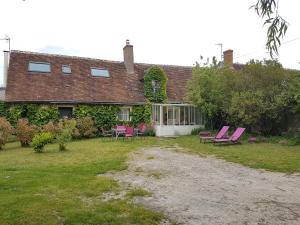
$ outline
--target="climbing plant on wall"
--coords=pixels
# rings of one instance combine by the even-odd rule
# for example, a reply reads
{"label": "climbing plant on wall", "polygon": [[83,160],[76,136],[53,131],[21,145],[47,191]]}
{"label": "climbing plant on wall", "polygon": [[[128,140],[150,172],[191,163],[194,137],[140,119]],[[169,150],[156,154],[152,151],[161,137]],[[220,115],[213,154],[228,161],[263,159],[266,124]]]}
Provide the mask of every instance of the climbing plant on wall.
{"label": "climbing plant on wall", "polygon": [[58,107],[55,105],[48,105],[28,104],[14,104],[7,106],[8,108],[7,115],[6,115],[10,123],[14,126],[15,126],[18,120],[22,118],[27,118],[29,122],[39,126],[46,124],[50,121],[54,121],[58,119],[59,118]]}
{"label": "climbing plant on wall", "polygon": [[149,102],[145,104],[147,105],[141,106],[133,106],[130,114],[131,118],[130,124],[134,126],[136,126],[141,123],[150,123],[151,119],[151,105]]}
{"label": "climbing plant on wall", "polygon": [[109,129],[117,124],[117,114],[119,110],[119,106],[101,105],[79,105],[75,107],[75,109],[73,115],[76,118],[81,118],[89,116],[90,117],[94,119],[95,123],[95,124],[98,128],[102,128]]}
{"label": "climbing plant on wall", "polygon": [[144,92],[145,96],[150,102],[157,103],[162,103],[166,101],[167,97],[166,88],[167,80],[167,76],[161,67],[157,66],[153,66],[148,69],[145,73],[144,78]]}

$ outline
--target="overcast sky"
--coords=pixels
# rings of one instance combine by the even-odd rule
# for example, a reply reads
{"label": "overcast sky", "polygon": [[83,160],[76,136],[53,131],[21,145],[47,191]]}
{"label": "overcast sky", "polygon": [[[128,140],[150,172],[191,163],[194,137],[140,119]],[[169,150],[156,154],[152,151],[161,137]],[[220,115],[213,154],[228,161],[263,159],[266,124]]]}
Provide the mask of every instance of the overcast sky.
{"label": "overcast sky", "polygon": [[[127,38],[134,46],[134,52],[135,62],[184,65],[193,65],[201,56],[208,57],[217,56],[220,60],[220,47],[215,43],[223,43],[223,50],[234,49],[234,61],[244,63],[252,59],[261,59],[269,57],[265,50],[266,30],[263,26],[263,22],[249,7],[254,4],[256,0],[151,0],[54,0],[0,0],[0,39],[6,34],[10,36],[12,49],[91,57],[122,61],[123,57],[122,49]],[[280,0],[280,13],[290,24],[287,34],[284,39],[284,43],[280,49],[279,61],[287,68],[300,69],[300,12],[300,0]],[[0,50],[6,50],[8,45],[4,41],[0,41]],[[3,54],[0,55],[0,67],[3,61]]]}

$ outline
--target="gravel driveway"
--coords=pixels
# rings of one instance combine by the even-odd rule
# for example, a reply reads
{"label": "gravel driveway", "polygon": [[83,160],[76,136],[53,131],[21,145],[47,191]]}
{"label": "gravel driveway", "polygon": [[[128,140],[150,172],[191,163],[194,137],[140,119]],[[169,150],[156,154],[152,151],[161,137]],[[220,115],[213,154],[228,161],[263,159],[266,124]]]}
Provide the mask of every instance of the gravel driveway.
{"label": "gravel driveway", "polygon": [[147,207],[164,212],[172,219],[182,224],[195,225],[214,225],[219,224],[225,225],[229,224],[236,225],[268,224],[277,225],[283,224],[294,225],[300,225],[300,175],[288,175],[281,173],[269,172],[247,168],[237,164],[227,162],[211,157],[203,157],[163,148],[156,148],[144,149],[133,155],[132,159],[129,163],[129,170],[112,175],[119,181],[127,183],[135,187],[140,187],[153,193],[152,197],[140,197],[135,200]]}

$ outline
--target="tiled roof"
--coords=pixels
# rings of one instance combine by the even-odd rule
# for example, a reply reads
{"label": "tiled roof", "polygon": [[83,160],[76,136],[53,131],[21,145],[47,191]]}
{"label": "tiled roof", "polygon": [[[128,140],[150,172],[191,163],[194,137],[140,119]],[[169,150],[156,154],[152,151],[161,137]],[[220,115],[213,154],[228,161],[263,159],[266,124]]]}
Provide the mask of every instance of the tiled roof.
{"label": "tiled roof", "polygon": [[[11,102],[47,102],[70,103],[96,103],[119,104],[141,104],[145,102],[143,84],[143,78],[145,70],[154,65],[152,64],[134,63],[135,70],[135,74],[127,74],[125,66],[123,62],[79,57],[56,55],[30,52],[12,51],[10,57],[10,62],[7,81],[6,96],[6,101]],[[168,77],[167,88],[168,102],[183,102],[186,89],[186,82],[192,75],[192,67],[161,65]],[[28,72],[28,65],[29,61],[46,62],[51,63],[51,73],[44,73]],[[101,77],[94,77],[90,75],[90,67],[96,67],[108,69],[110,76],[109,78]],[[61,68],[62,65],[70,65],[72,70],[72,75],[63,75]]]}

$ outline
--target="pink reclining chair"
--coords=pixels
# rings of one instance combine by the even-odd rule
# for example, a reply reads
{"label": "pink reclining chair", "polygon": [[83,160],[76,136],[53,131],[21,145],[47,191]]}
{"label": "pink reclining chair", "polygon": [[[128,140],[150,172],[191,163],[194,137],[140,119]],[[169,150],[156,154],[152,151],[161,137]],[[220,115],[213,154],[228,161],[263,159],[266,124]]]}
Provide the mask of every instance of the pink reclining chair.
{"label": "pink reclining chair", "polygon": [[245,129],[246,128],[237,128],[235,131],[229,138],[225,139],[215,139],[214,138],[213,143],[225,143],[234,144],[239,143],[239,140],[243,133],[244,133]]}
{"label": "pink reclining chair", "polygon": [[226,136],[225,136],[229,128],[229,126],[223,126],[221,130],[218,132],[216,136],[205,136],[201,137],[200,135],[200,142],[204,142],[205,143],[207,141],[212,141],[216,139],[225,139]]}

